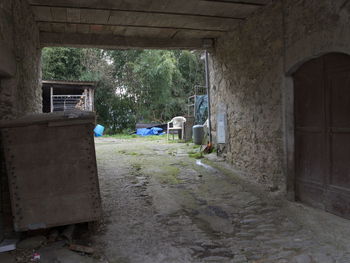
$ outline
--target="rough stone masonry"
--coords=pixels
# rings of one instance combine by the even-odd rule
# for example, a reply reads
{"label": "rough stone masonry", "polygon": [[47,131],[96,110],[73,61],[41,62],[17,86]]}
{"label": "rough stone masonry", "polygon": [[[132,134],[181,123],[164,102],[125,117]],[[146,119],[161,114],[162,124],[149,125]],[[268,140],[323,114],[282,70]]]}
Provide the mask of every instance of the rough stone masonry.
{"label": "rough stone masonry", "polygon": [[[26,113],[41,112],[40,66],[40,53],[39,32],[29,5],[25,0],[0,1],[0,120],[8,119],[23,115]],[[4,164],[0,155],[0,241],[2,238],[2,220],[6,228],[11,228],[12,221],[11,216],[11,209],[6,177],[4,173]]]}
{"label": "rough stone masonry", "polygon": [[293,192],[293,181],[288,175],[292,174],[294,149],[293,83],[291,75],[301,64],[313,58],[329,52],[340,52],[350,54],[350,2],[345,0],[282,0],[272,1],[270,5],[256,13],[241,23],[239,27],[225,37],[217,40],[215,50],[211,53],[210,74],[211,88],[212,122],[214,141],[216,136],[216,117],[219,110],[227,113],[227,132],[226,157],[242,174],[251,175],[254,180],[267,185],[272,189]]}

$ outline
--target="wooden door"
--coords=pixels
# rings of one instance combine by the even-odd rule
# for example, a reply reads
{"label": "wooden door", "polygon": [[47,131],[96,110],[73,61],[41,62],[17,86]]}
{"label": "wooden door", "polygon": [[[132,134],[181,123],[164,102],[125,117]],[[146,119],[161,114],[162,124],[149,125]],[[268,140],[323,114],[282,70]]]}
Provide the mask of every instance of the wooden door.
{"label": "wooden door", "polygon": [[295,97],[295,145],[296,177],[296,196],[297,200],[350,219],[350,56],[336,53],[332,53],[310,61],[304,64],[294,75]]}

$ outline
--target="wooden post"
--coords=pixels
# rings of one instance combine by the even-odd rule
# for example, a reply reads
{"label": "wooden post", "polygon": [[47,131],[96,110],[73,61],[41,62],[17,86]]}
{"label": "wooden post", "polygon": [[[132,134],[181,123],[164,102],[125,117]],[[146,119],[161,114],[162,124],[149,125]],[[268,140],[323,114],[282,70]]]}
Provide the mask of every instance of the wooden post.
{"label": "wooden post", "polygon": [[207,92],[208,100],[208,123],[209,137],[209,141],[210,145],[212,143],[211,120],[211,109],[210,96],[210,92],[209,67],[208,55],[208,51],[205,51],[205,80]]}
{"label": "wooden post", "polygon": [[89,89],[90,93],[91,111],[94,111],[94,89]]}
{"label": "wooden post", "polygon": [[50,112],[53,112],[53,87],[50,87]]}

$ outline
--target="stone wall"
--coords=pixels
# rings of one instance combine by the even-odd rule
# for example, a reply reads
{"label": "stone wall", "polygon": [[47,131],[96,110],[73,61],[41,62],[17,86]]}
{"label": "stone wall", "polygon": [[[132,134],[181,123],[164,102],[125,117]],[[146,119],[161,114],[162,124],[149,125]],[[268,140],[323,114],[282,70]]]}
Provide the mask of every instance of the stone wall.
{"label": "stone wall", "polygon": [[[40,56],[41,52],[39,40],[39,32],[29,6],[25,0],[7,0],[0,2],[0,120],[14,118],[29,113],[41,111]],[[1,240],[4,225],[5,229],[10,230],[12,225],[11,209],[6,174],[5,176],[3,162],[0,157],[0,239]]]}
{"label": "stone wall", "polygon": [[301,64],[310,59],[329,52],[339,52],[350,53],[350,2],[342,0],[281,0],[272,2],[269,6],[260,10],[245,21],[233,32],[218,40],[215,48],[211,55],[210,67],[211,71],[210,79],[211,83],[212,122],[214,141],[216,134],[216,115],[219,108],[227,112],[227,140],[225,156],[242,174],[269,186],[271,190],[285,190],[288,182],[292,187],[293,183],[290,179],[293,173],[294,147],[293,85],[291,75]]}
{"label": "stone wall", "polygon": [[5,64],[4,68],[9,66],[13,67],[12,63],[15,61],[15,68],[14,72],[10,72],[6,77],[1,79],[0,96],[0,119],[7,119],[22,115],[26,113],[41,111],[41,90],[39,77],[41,73],[40,66],[40,56],[41,52],[39,40],[39,32],[34,20],[33,14],[31,13],[31,9],[25,0],[9,0],[0,2],[0,50],[6,50],[6,53],[10,53],[9,57],[6,61],[0,60],[0,64]]}

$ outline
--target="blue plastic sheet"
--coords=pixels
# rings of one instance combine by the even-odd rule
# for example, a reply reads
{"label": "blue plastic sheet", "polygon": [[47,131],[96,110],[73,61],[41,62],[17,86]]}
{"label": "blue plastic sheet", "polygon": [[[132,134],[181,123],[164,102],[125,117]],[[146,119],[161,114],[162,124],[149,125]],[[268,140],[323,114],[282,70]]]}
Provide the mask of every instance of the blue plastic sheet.
{"label": "blue plastic sheet", "polygon": [[163,129],[162,128],[154,127],[150,128],[141,128],[137,129],[136,134],[141,136],[145,136],[160,135],[164,133],[162,133]]}
{"label": "blue plastic sheet", "polygon": [[104,128],[104,126],[98,124],[98,126],[97,124],[94,130],[94,134],[96,138],[97,137],[103,136]]}

